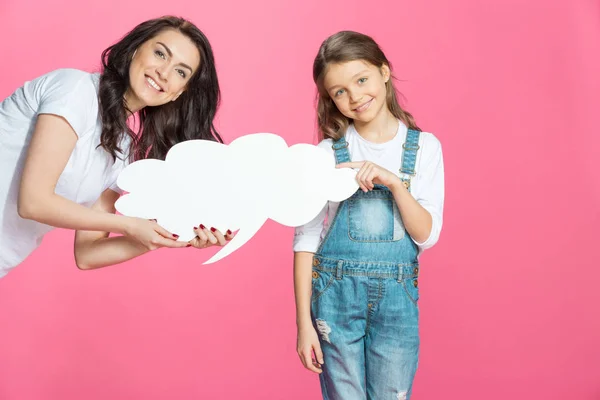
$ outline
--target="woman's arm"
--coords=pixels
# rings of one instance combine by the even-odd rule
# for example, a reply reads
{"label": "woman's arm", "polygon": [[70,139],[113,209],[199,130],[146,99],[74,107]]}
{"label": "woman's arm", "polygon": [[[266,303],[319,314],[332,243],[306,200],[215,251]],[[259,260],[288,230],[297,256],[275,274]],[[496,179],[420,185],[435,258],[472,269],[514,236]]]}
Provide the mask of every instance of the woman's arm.
{"label": "woman's arm", "polygon": [[55,189],[58,180],[68,161],[77,141],[77,134],[65,119],[56,115],[44,114],[39,116],[30,145],[21,181],[18,203],[18,212],[22,218],[34,220],[55,227],[79,230],[109,232],[114,232],[132,236],[146,248],[151,250],[158,243],[163,246],[181,247],[181,243],[173,241],[176,237],[152,222],[137,218],[131,218],[101,211],[97,208],[87,208],[56,194]]}
{"label": "woman's arm", "polygon": [[[75,258],[78,268],[85,270],[99,268],[121,263],[144,254],[151,250],[143,246],[139,241],[127,236],[109,237],[109,232],[86,231],[80,230],[76,232],[74,248]],[[218,229],[203,227],[195,227],[196,237],[188,243],[182,242],[174,242],[168,239],[162,239],[172,248],[171,244],[177,244],[177,247],[193,247],[201,249],[217,245],[222,246],[226,245],[234,236],[230,230],[223,235]],[[107,213],[115,213],[114,204],[120,195],[108,188],[91,209]],[[166,247],[157,242],[155,248]],[[156,227],[161,228],[155,223]]]}
{"label": "woman's arm", "polygon": [[65,119],[55,115],[39,115],[30,145],[21,181],[18,203],[18,212],[22,218],[34,220],[49,225],[61,228],[94,230],[116,232],[125,234],[127,230],[127,220],[114,215],[100,212],[96,209],[89,209],[54,193],[58,180],[68,161],[77,141],[77,135]]}
{"label": "woman's arm", "polygon": [[[74,252],[76,264],[78,268],[86,270],[99,268],[120,263],[141,255],[149,251],[149,249],[142,245],[139,241],[127,236],[109,237],[109,232],[92,231],[78,230],[75,235]],[[101,196],[99,200],[92,206],[92,210],[109,214],[115,214],[114,204],[119,196],[114,190],[107,189]]]}

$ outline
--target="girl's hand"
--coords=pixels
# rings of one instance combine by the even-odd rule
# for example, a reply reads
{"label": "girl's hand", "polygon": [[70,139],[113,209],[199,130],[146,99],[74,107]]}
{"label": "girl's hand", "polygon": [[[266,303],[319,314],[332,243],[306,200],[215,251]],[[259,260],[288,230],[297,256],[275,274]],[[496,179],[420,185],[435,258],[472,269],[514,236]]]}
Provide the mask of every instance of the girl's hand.
{"label": "girl's hand", "polygon": [[[317,333],[313,326],[311,325],[304,328],[298,328],[297,345],[297,352],[304,367],[309,370],[318,374],[322,373],[322,366],[324,363],[323,355]],[[313,358],[313,351],[315,356]]]}
{"label": "girl's hand", "polygon": [[350,162],[338,164],[336,168],[352,168],[354,169],[359,168],[356,178],[361,189],[365,192],[367,192],[374,189],[374,184],[379,184],[384,185],[390,189],[391,189],[395,186],[403,186],[400,178],[390,171],[375,164],[369,161],[363,161],[359,162]]}
{"label": "girl's hand", "polygon": [[194,247],[200,249],[205,248],[216,245],[223,246],[234,237],[233,233],[229,229],[224,235],[220,231],[212,227],[209,229],[202,224],[198,227],[194,227],[194,230],[197,235],[197,237],[190,241],[189,244]]}
{"label": "girl's hand", "polygon": [[187,242],[181,242],[177,241],[178,235],[173,234],[168,231],[157,224],[155,220],[148,220],[140,218],[128,217],[129,221],[125,230],[125,235],[130,236],[135,239],[148,250],[154,250],[162,247],[179,248],[188,246]]}

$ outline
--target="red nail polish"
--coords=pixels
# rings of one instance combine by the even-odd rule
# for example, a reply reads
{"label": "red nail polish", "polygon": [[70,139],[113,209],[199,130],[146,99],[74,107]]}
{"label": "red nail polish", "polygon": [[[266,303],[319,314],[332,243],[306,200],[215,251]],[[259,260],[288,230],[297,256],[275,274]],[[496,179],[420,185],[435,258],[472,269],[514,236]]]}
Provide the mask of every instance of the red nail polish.
{"label": "red nail polish", "polygon": [[217,231],[216,230],[216,228],[212,227],[209,229],[213,232]]}
{"label": "red nail polish", "polygon": [[227,234],[230,235],[232,234],[232,231],[231,230],[227,230]]}
{"label": "red nail polish", "polygon": [[174,234],[173,233],[173,237],[178,238],[179,236],[180,235]]}
{"label": "red nail polish", "polygon": [[187,247],[191,247],[192,245],[188,243],[186,246]]}
{"label": "red nail polish", "polygon": [[200,228],[203,229],[205,229],[205,226],[202,224],[200,224]]}
{"label": "red nail polish", "polygon": [[196,230],[199,228],[197,227],[192,228],[195,230]]}

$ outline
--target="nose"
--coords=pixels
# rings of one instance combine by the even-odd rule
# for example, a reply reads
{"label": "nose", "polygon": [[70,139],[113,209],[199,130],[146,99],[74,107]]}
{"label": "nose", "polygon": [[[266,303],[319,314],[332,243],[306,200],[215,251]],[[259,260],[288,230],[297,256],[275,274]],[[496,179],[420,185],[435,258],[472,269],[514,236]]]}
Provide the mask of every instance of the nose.
{"label": "nose", "polygon": [[168,71],[168,65],[169,64],[165,63],[156,68],[156,72],[158,76],[159,79],[166,82],[167,81]]}
{"label": "nose", "polygon": [[349,91],[349,96],[352,103],[356,103],[360,101],[363,97],[363,94],[358,91],[354,90],[353,91]]}

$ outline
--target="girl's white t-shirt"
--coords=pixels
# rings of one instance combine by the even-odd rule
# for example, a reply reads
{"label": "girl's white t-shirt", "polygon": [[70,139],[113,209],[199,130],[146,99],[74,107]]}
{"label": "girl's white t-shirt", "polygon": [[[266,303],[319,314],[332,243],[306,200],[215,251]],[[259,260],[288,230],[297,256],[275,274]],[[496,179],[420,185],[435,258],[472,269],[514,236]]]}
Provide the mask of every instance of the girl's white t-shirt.
{"label": "girl's white t-shirt", "polygon": [[[73,69],[59,69],[25,83],[10,96],[0,103],[0,277],[24,260],[41,242],[44,235],[54,228],[35,221],[22,219],[17,212],[18,193],[25,160],[38,115],[43,114],[51,114],[63,117],[70,125],[78,136],[78,140],[65,168],[60,176],[55,189],[55,193],[89,208],[107,188],[120,192],[115,181],[127,162],[122,155],[116,161],[99,145],[102,128],[99,111],[98,96],[99,75]],[[121,148],[127,149],[127,139]]]}
{"label": "girl's white t-shirt", "polygon": [[[438,241],[442,227],[444,198],[444,169],[441,145],[438,139],[432,133],[422,132],[420,136],[415,169],[416,174],[411,180],[411,195],[432,215],[432,228],[429,237],[422,243],[415,241],[420,253],[424,250],[431,247]],[[407,126],[400,121],[396,135],[390,141],[383,143],[373,143],[363,139],[352,124],[348,127],[345,137],[352,162],[370,161],[402,177],[401,170],[403,145],[408,131]],[[308,252],[315,253],[329,228],[329,222],[335,215],[339,206],[339,202],[328,202],[319,214],[310,222],[295,229],[293,248],[295,252]],[[325,139],[317,145],[334,155],[332,139]]]}

